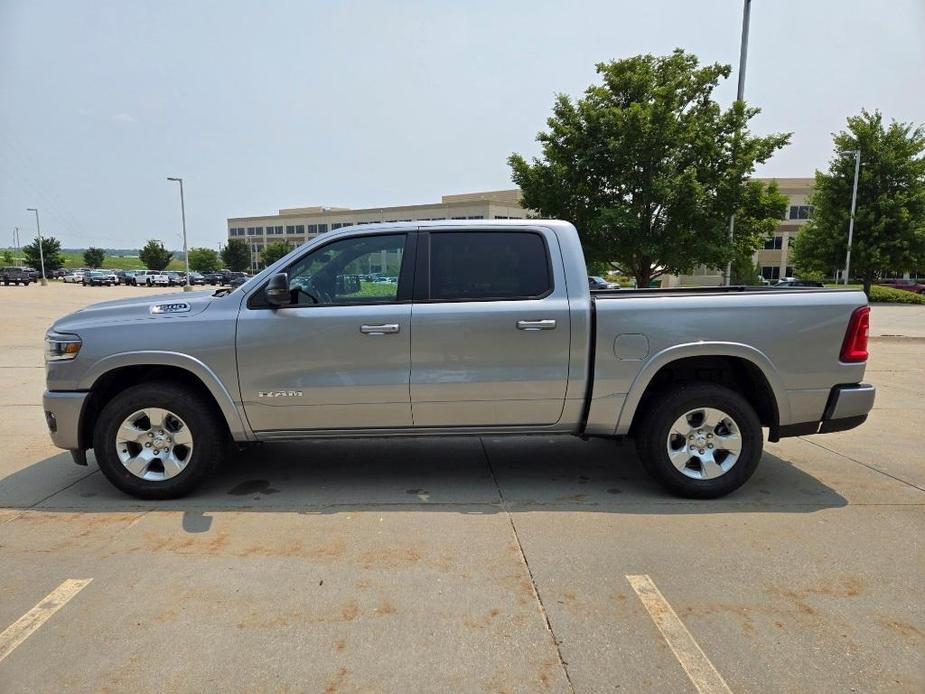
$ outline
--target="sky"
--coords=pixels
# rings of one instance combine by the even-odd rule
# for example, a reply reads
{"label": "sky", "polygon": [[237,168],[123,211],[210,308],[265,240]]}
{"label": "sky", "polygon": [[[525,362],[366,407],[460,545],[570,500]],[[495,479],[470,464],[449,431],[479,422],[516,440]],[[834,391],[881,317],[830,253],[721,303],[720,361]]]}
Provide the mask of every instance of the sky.
{"label": "sky", "polygon": [[[43,234],[60,239],[64,247],[136,248],[152,237],[175,249],[182,246],[178,189],[166,176],[184,177],[189,245],[216,247],[226,236],[227,217],[276,213],[279,208],[318,205],[360,208],[439,201],[441,195],[513,187],[506,159],[514,151],[533,157],[556,93],[578,96],[596,80],[595,63],[646,53],[666,54],[678,46],[709,62],[731,63],[734,73],[714,94],[723,105],[735,99],[743,0],[484,1],[424,2],[185,0],[0,0],[0,247],[10,244],[15,225],[24,244],[35,236],[35,218],[26,208],[39,207]],[[832,157],[831,135],[862,108],[880,109],[887,118],[925,124],[925,0],[753,0],[745,92],[746,100],[763,111],[752,123],[754,133],[793,132],[792,143],[757,171],[762,176],[810,176]]]}

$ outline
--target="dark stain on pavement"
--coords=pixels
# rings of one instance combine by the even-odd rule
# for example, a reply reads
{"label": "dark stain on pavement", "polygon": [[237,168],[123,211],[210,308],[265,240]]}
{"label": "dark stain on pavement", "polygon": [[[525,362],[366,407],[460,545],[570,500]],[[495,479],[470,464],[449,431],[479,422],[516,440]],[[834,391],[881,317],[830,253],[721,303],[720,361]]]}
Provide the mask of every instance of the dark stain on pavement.
{"label": "dark stain on pavement", "polygon": [[230,495],[241,496],[256,494],[262,494],[266,495],[278,493],[279,490],[270,487],[269,481],[265,480],[248,480],[238,484],[226,493]]}

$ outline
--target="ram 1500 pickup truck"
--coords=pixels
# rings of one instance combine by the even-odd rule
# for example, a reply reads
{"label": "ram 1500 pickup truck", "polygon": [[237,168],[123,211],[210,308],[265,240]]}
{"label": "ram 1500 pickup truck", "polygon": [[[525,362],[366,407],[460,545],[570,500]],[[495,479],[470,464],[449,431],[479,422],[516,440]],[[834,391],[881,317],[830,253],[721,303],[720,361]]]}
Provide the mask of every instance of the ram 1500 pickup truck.
{"label": "ram 1500 pickup truck", "polygon": [[233,446],[316,437],[427,435],[569,434],[584,437],[633,437],[643,465],[669,491],[694,498],[717,497],[742,486],[760,462],[765,427],[770,439],[843,430],[862,424],[873,405],[875,388],[862,382],[867,354],[868,305],[861,291],[730,287],[591,291],[579,237],[573,225],[562,221],[512,220],[399,223],[346,228],[316,237],[235,289],[109,301],[91,306],[56,321],[46,336],[47,386],[43,406],[53,442],[85,465],[88,448],[106,477],[123,492],[143,498],[172,498],[191,491]]}

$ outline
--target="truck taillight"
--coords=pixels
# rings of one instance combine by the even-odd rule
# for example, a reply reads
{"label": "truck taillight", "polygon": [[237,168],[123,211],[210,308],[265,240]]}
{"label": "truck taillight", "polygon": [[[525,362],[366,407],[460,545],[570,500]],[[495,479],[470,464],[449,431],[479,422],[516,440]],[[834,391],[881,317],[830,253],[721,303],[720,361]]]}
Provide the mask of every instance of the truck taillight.
{"label": "truck taillight", "polygon": [[840,354],[840,361],[850,363],[865,362],[868,358],[868,339],[870,306],[858,307],[852,314],[846,332]]}

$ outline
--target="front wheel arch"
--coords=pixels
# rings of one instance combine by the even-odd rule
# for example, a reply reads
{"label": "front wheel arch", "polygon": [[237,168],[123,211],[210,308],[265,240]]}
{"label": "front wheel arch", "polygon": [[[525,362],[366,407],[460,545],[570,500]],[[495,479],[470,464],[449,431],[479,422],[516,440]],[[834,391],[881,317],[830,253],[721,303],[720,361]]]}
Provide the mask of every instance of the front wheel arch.
{"label": "front wheel arch", "polygon": [[[225,424],[230,438],[240,438],[239,427],[234,427],[234,420],[229,422],[228,412],[221,407],[215,396],[199,376],[189,370],[177,366],[158,364],[145,364],[117,367],[103,373],[93,382],[81,412],[79,427],[79,441],[81,449],[89,449],[93,446],[94,434],[100,412],[112,398],[129,387],[146,383],[168,383],[178,385],[201,397]],[[236,408],[233,416],[238,417]]]}

